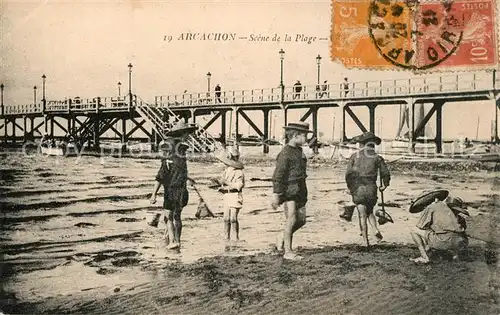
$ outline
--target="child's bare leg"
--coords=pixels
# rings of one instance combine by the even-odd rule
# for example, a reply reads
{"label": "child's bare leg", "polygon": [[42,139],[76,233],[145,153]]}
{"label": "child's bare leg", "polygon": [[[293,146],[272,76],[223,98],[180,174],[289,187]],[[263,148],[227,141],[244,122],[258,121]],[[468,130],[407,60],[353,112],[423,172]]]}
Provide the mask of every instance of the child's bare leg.
{"label": "child's bare leg", "polygon": [[239,240],[239,224],[238,217],[239,211],[240,209],[235,208],[231,208],[230,213],[230,214],[231,233],[236,240]]}
{"label": "child's bare leg", "polygon": [[175,237],[174,240],[175,243],[180,244],[181,235],[182,231],[181,210],[181,209],[176,209],[173,216],[174,234]]}
{"label": "child's bare leg", "polygon": [[165,210],[165,219],[167,235],[168,239],[172,242],[168,245],[168,248],[176,248],[172,245],[175,243],[174,231],[173,218],[173,211],[171,210]]}
{"label": "child's bare leg", "polygon": [[296,258],[302,258],[295,254],[292,249],[293,233],[297,230],[300,225],[298,221],[297,215],[296,202],[294,201],[287,201],[285,209],[286,213],[286,217],[287,217],[284,229],[284,258],[288,259],[289,258],[293,259]]}
{"label": "child's bare leg", "polygon": [[368,216],[368,221],[371,227],[374,228],[375,232],[375,236],[380,240],[383,238],[381,232],[380,234],[380,230],[378,228],[376,218],[372,211]]}
{"label": "child's bare leg", "polygon": [[362,205],[357,205],[358,213],[358,214],[360,218],[360,225],[361,233],[367,247],[369,246],[368,233],[367,219],[366,206]]}
{"label": "child's bare leg", "polygon": [[225,207],[224,212],[224,232],[226,236],[226,240],[230,240],[231,220],[230,222],[231,214],[231,208],[229,207]]}
{"label": "child's bare leg", "polygon": [[410,232],[413,240],[418,247],[419,253],[420,251],[421,256],[412,260],[416,262],[426,263],[429,262],[429,258],[427,254],[428,247],[427,243],[424,238],[423,233],[425,233],[421,230],[416,228]]}

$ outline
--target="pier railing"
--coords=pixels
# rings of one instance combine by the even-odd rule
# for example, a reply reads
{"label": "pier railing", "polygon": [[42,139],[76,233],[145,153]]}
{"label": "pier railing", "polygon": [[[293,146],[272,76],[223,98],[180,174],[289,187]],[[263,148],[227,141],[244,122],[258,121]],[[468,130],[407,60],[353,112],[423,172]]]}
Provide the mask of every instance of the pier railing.
{"label": "pier railing", "polygon": [[281,88],[261,89],[234,91],[221,91],[220,95],[215,92],[210,92],[173,95],[155,96],[155,103],[159,106],[167,107],[184,106],[194,107],[199,106],[207,106],[249,104],[257,104],[304,101],[331,101],[352,100],[370,98],[405,97],[414,97],[452,93],[462,93],[500,89],[500,78],[494,77],[492,72],[465,72],[467,73],[447,74],[400,79],[371,81],[351,81],[332,84],[326,84],[291,86],[284,87],[282,100],[281,95]]}
{"label": "pier railing", "polygon": [[[187,94],[155,96],[155,107],[162,108],[209,106],[252,104],[269,104],[303,102],[334,102],[373,98],[418,97],[459,93],[500,91],[500,76],[493,72],[482,71],[451,74],[429,75],[404,79],[373,81],[356,81],[344,83],[310,85],[300,86],[290,86],[248,90],[193,93]],[[4,105],[4,115],[12,115],[39,113],[46,112],[46,113],[102,111],[121,110],[129,110],[137,104],[136,96],[132,95],[132,101],[128,95],[121,97],[105,97],[83,98],[76,97],[68,98],[63,101],[46,101],[45,108],[42,103],[17,105]]]}

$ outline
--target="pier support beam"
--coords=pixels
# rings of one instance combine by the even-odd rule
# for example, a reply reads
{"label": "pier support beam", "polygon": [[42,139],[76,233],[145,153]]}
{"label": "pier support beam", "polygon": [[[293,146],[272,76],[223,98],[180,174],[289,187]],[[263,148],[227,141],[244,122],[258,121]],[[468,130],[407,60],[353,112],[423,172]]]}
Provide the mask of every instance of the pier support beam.
{"label": "pier support beam", "polygon": [[240,142],[239,135],[239,108],[235,108],[234,112],[235,114],[235,136],[234,143],[233,145],[237,148],[239,148],[239,140]]}
{"label": "pier support beam", "polygon": [[72,118],[69,114],[67,117],[67,134],[68,136],[72,134]]}
{"label": "pier support beam", "polygon": [[436,153],[442,153],[442,108],[444,104],[444,102],[438,102],[440,103],[435,103],[434,105],[436,112],[436,135],[435,139],[436,149]]}
{"label": "pier support beam", "polygon": [[12,121],[12,143],[15,143],[16,141],[16,124],[15,119],[16,121],[15,117]]}
{"label": "pier support beam", "polygon": [[127,135],[126,121],[126,117],[123,117],[122,120],[122,125],[121,132],[122,130],[121,140],[122,144],[121,148],[122,152],[126,152],[127,148],[127,144],[128,140]]}
{"label": "pier support beam", "polygon": [[317,107],[313,107],[311,108],[312,112],[312,123],[313,127],[312,144],[313,151],[316,155],[317,154],[319,153],[318,142],[318,109]]}
{"label": "pier support beam", "polygon": [[269,152],[269,122],[270,110],[268,109],[263,109],[263,134],[262,138],[263,142],[263,152],[264,154],[268,154]]}
{"label": "pier support beam", "polygon": [[227,126],[226,121],[227,112],[225,111],[224,111],[221,116],[221,131],[220,140],[225,147],[226,143],[226,138],[227,138],[226,134],[226,130]]}
{"label": "pier support beam", "polygon": [[99,150],[100,148],[100,141],[99,143],[100,137],[100,132],[99,128],[100,124],[100,120],[98,115],[96,115],[93,120],[94,120],[93,125],[93,138],[94,150]]}
{"label": "pier support beam", "polygon": [[370,105],[368,106],[369,112],[369,128],[370,132],[375,133],[375,113],[376,105]]}
{"label": "pier support beam", "polygon": [[26,142],[28,140],[27,127],[27,118],[24,114],[23,119],[23,142]]}
{"label": "pier support beam", "polygon": [[[283,126],[281,127],[287,126],[288,122],[287,111],[288,113],[288,109],[289,108],[283,107]],[[281,140],[282,138],[285,142],[286,137],[285,136],[285,129],[281,128],[280,128],[282,131],[282,135]]]}

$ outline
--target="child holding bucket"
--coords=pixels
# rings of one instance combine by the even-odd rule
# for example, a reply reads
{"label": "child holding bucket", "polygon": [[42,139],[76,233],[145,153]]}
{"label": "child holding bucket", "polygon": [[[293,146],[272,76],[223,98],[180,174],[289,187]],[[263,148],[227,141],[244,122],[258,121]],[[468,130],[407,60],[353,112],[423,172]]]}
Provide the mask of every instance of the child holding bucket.
{"label": "child holding bucket", "polygon": [[273,176],[273,187],[274,197],[272,203],[273,209],[277,209],[282,203],[285,213],[286,221],[282,238],[278,235],[278,250],[284,249],[284,259],[295,260],[299,260],[303,257],[292,251],[292,242],[293,234],[306,223],[306,211],[307,195],[306,176],[307,159],[302,149],[307,140],[306,135],[311,132],[308,123],[299,122],[297,123],[291,123],[284,127],[287,143],[277,157],[275,170]]}
{"label": "child holding bucket", "polygon": [[244,166],[239,160],[239,153],[236,147],[231,147],[231,148],[215,156],[227,166],[223,173],[221,178],[215,180],[221,187],[217,190],[224,194],[224,230],[227,241],[231,241],[231,235],[233,236],[233,240],[239,241],[239,224],[238,215],[243,203],[243,199],[242,190],[245,186],[244,171],[243,173]]}
{"label": "child holding bucket", "polygon": [[358,215],[361,234],[368,248],[369,246],[367,220],[376,231],[375,236],[378,240],[383,239],[382,235],[378,229],[376,219],[373,210],[377,202],[377,178],[379,173],[381,178],[381,185],[379,189],[382,193],[390,183],[390,173],[383,158],[375,152],[375,145],[381,144],[381,139],[371,132],[366,132],[354,139],[360,144],[360,150],[351,155],[348,163],[345,178],[352,197],[352,200],[358,211]]}

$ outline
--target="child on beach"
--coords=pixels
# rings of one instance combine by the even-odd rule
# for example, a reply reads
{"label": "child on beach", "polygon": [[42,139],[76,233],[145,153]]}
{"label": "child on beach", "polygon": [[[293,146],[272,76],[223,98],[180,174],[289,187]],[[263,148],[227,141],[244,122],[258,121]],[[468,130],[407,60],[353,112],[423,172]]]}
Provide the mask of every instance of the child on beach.
{"label": "child on beach", "polygon": [[[187,205],[189,198],[187,187],[188,180],[194,183],[188,176],[186,156],[186,151],[189,146],[185,142],[190,133],[197,129],[195,126],[188,126],[182,121],[173,127],[167,134],[170,138],[162,142],[159,149],[164,153],[161,166],[155,178],[156,181],[150,201],[152,204],[156,204],[156,195],[161,185],[164,185],[164,198],[163,207],[165,211],[165,215],[164,220],[166,224],[167,239],[170,243],[167,246],[168,249],[176,249],[180,247],[180,242],[182,229],[181,214],[183,208]],[[157,228],[161,214],[157,214],[148,224]]]}
{"label": "child on beach", "polygon": [[275,170],[273,176],[273,190],[274,194],[272,204],[273,209],[277,209],[282,203],[284,209],[286,220],[283,235],[279,235],[277,245],[278,250],[284,250],[284,259],[299,260],[303,257],[293,252],[292,247],[293,234],[306,223],[306,211],[307,195],[306,176],[307,159],[301,147],[306,143],[306,135],[311,132],[307,123],[299,122],[297,123],[291,123],[284,127],[287,143],[280,152],[277,157]]}
{"label": "child on beach", "polygon": [[238,215],[243,203],[243,199],[242,190],[245,186],[245,182],[243,170],[244,168],[243,164],[239,161],[239,153],[236,147],[232,147],[228,150],[220,154],[216,157],[227,166],[223,173],[221,178],[214,180],[220,185],[219,192],[224,193],[224,230],[227,241],[231,241],[231,234],[235,241],[239,241],[239,226]]}
{"label": "child on beach", "polygon": [[389,186],[391,177],[388,169],[383,158],[375,152],[375,145],[381,144],[381,139],[370,132],[366,132],[354,139],[360,144],[360,148],[358,152],[352,154],[348,162],[345,178],[348,188],[351,194],[353,203],[356,205],[361,233],[367,247],[369,247],[367,219],[376,232],[375,237],[379,240],[383,239],[382,235],[378,229],[376,219],[373,213],[373,209],[377,202],[377,180],[379,172],[382,183],[379,189],[382,192]]}

